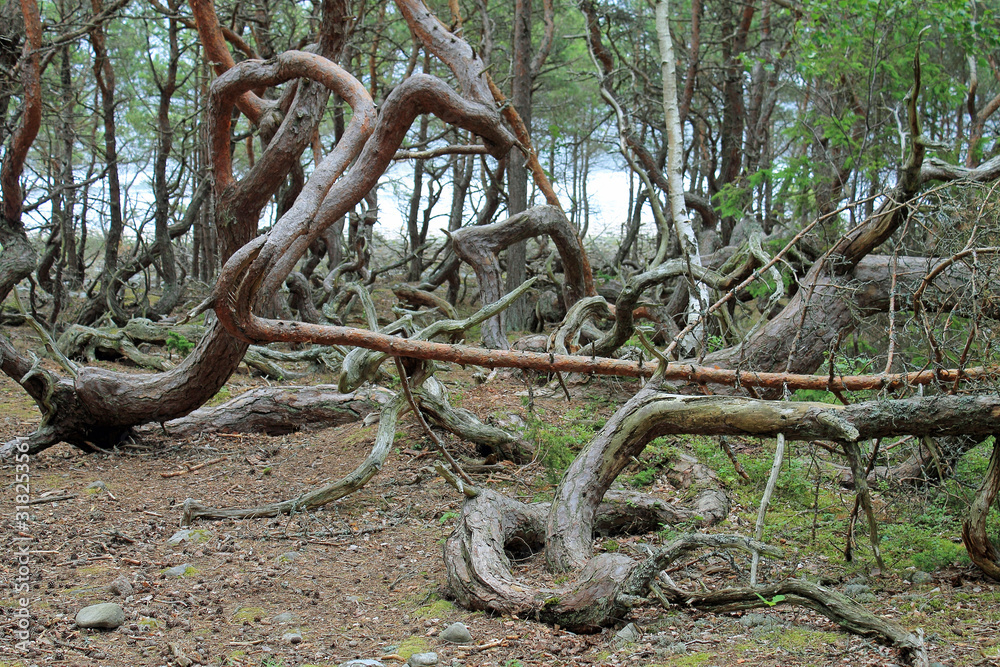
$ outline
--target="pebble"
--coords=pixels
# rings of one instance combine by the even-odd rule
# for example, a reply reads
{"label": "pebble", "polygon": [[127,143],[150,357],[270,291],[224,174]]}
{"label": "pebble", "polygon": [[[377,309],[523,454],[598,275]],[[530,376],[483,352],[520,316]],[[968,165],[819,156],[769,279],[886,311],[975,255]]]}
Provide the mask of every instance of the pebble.
{"label": "pebble", "polygon": [[180,565],[179,565],[163,570],[162,574],[168,577],[183,577],[189,568],[194,567],[189,563],[185,563]]}
{"label": "pebble", "polygon": [[622,643],[633,643],[639,640],[641,635],[634,623],[629,623],[616,633],[615,638],[618,641]]}
{"label": "pebble", "polygon": [[115,595],[126,597],[132,596],[134,593],[133,587],[125,576],[119,575],[108,587],[108,591]]}
{"label": "pebble", "polygon": [[190,543],[198,543],[206,541],[211,535],[205,531],[200,529],[183,529],[174,533],[166,542],[168,545],[175,546],[180,544],[186,541]]}
{"label": "pebble", "polygon": [[100,480],[96,480],[88,485],[85,489],[90,492],[95,493],[108,490],[106,483]]}
{"label": "pebble", "polygon": [[921,585],[933,583],[933,577],[929,573],[918,570],[912,574],[911,578],[911,582],[916,585]]}
{"label": "pebble", "polygon": [[472,643],[473,639],[471,634],[466,626],[460,622],[454,622],[438,635],[441,639],[451,643],[460,644],[467,644]]}
{"label": "pebble", "polygon": [[282,641],[292,644],[297,644],[302,643],[303,639],[302,635],[298,632],[289,632],[282,635]]}
{"label": "pebble", "polygon": [[290,563],[296,560],[300,557],[300,553],[296,551],[291,551],[280,554],[276,559],[276,563]]}
{"label": "pebble", "polygon": [[80,610],[76,617],[76,624],[82,628],[91,628],[114,629],[122,625],[125,619],[122,607],[113,603],[101,603],[86,607]]}
{"label": "pebble", "polygon": [[406,664],[410,667],[431,667],[438,664],[439,659],[437,653],[433,652],[427,652],[423,653],[414,653],[409,659]]}
{"label": "pebble", "polygon": [[295,615],[291,612],[283,612],[273,617],[273,622],[279,624],[287,624],[294,623],[296,619]]}
{"label": "pebble", "polygon": [[339,667],[384,667],[383,663],[377,660],[371,659],[353,659],[340,665]]}

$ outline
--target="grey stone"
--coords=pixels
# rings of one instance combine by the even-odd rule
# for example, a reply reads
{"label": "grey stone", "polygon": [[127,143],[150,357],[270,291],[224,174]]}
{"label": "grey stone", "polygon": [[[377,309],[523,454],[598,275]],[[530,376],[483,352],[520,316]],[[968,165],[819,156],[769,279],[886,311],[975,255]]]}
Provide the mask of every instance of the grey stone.
{"label": "grey stone", "polygon": [[912,574],[911,578],[911,582],[916,585],[921,585],[933,583],[933,577],[929,574],[925,572],[918,570]]}
{"label": "grey stone", "polygon": [[188,569],[194,567],[189,563],[185,563],[180,565],[163,570],[162,574],[168,577],[183,577],[187,573]]}
{"label": "grey stone", "polygon": [[277,615],[273,618],[273,622],[280,624],[288,624],[293,623],[297,620],[295,616],[292,612],[284,612]]}
{"label": "grey stone", "polygon": [[339,667],[385,667],[382,662],[372,659],[353,659],[340,665]]}
{"label": "grey stone", "polygon": [[107,491],[108,487],[105,482],[100,480],[96,480],[88,485],[86,488],[86,491],[95,494],[103,491]]}
{"label": "grey stone", "polygon": [[79,627],[84,628],[114,629],[123,624],[125,619],[122,607],[117,604],[111,603],[101,603],[86,607],[80,610],[76,617],[76,623]]}
{"label": "grey stone", "polygon": [[167,540],[167,544],[173,546],[179,545],[183,542],[187,542],[191,544],[195,544],[207,541],[210,537],[210,533],[203,529],[183,529],[176,532]]}
{"label": "grey stone", "polygon": [[423,653],[414,653],[409,659],[406,664],[410,667],[431,667],[438,664],[439,660],[437,653],[433,652],[427,652]]}
{"label": "grey stone", "polygon": [[296,551],[290,551],[281,554],[276,558],[276,562],[281,563],[290,563],[298,559],[302,555]]}
{"label": "grey stone", "polygon": [[615,640],[621,643],[633,643],[639,640],[641,636],[641,634],[634,623],[629,623],[615,634]]}
{"label": "grey stone", "polygon": [[763,614],[750,613],[740,617],[740,622],[744,627],[749,628],[772,625],[775,623],[773,619],[768,616]]}
{"label": "grey stone", "polygon": [[295,631],[283,634],[282,639],[285,643],[296,644],[300,643],[304,640],[300,632]]}
{"label": "grey stone", "polygon": [[108,591],[115,595],[123,597],[128,597],[134,594],[133,588],[127,578],[120,574],[108,587]]}
{"label": "grey stone", "polygon": [[455,622],[442,631],[439,636],[442,640],[452,643],[459,644],[467,644],[472,643],[473,639],[471,634],[466,626],[460,622]]}

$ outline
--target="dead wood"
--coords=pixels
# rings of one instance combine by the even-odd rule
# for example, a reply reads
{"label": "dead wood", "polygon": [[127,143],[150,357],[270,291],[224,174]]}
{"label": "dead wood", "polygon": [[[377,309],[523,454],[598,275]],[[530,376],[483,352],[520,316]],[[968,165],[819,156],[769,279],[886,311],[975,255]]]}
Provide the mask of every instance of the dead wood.
{"label": "dead wood", "polygon": [[995,439],[988,469],[981,485],[963,523],[962,530],[962,539],[970,558],[986,575],[995,580],[1000,581],[1000,555],[987,533],[987,519],[990,509],[1000,490],[1000,444]]}
{"label": "dead wood", "polygon": [[208,507],[189,497],[185,502],[182,525],[189,525],[197,519],[254,518],[269,517],[310,510],[346,496],[361,488],[381,469],[394,441],[397,420],[406,405],[406,400],[400,394],[383,406],[374,445],[366,459],[352,472],[340,479],[299,495],[291,499],[250,508],[225,509]]}
{"label": "dead wood", "polygon": [[456,310],[448,301],[429,291],[403,284],[392,286],[392,291],[401,302],[411,305],[421,307],[437,308],[446,318],[454,320],[459,319]]}
{"label": "dead wood", "polygon": [[[218,406],[201,408],[184,417],[164,422],[163,429],[173,437],[194,437],[210,433],[262,433],[274,436],[298,431],[325,428],[355,422],[378,410],[388,399],[387,392],[376,390],[342,394],[332,385],[316,385],[305,387],[262,387],[251,390]],[[148,426],[143,431],[153,431],[161,427]]]}
{"label": "dead wood", "polygon": [[791,605],[809,608],[825,616],[850,632],[864,636],[874,637],[884,640],[901,651],[904,660],[910,664],[927,667],[928,660],[924,643],[920,634],[911,633],[898,624],[875,615],[839,592],[802,580],[792,580],[773,584],[747,588],[734,588],[708,592],[689,592],[667,584],[656,584],[658,596],[664,601],[683,607],[716,613],[726,613],[782,605]]}
{"label": "dead wood", "polygon": [[415,393],[415,398],[421,409],[435,422],[458,437],[478,445],[483,455],[492,453],[501,459],[522,463],[530,462],[536,455],[535,447],[520,437],[504,430],[480,421],[473,413],[462,408],[456,408],[450,405],[444,385],[435,378],[431,377],[424,381],[419,391]]}

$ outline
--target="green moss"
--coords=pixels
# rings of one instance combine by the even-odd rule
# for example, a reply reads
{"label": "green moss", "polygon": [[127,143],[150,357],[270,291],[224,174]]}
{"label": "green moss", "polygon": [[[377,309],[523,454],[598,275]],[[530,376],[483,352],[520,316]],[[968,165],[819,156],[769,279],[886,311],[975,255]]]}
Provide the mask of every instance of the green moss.
{"label": "green moss", "polygon": [[430,643],[426,638],[418,636],[410,636],[400,644],[396,652],[400,656],[407,661],[413,654],[429,652],[431,649]]}
{"label": "green moss", "polygon": [[667,662],[659,663],[654,667],[696,667],[710,663],[713,659],[711,655],[704,653],[692,653],[670,658]]}
{"label": "green moss", "polygon": [[165,625],[157,619],[148,617],[142,617],[137,621],[137,625],[143,630],[151,632],[162,628]]}
{"label": "green moss", "polygon": [[912,567],[928,572],[955,564],[966,565],[970,563],[964,546],[951,541],[951,531],[939,531],[908,524],[895,524],[882,527],[882,552],[887,564],[897,569]]}
{"label": "green moss", "polygon": [[778,646],[788,651],[800,651],[804,649],[825,650],[830,645],[842,639],[842,635],[832,632],[814,630],[798,627],[781,627],[767,632],[761,635],[759,640],[764,643]]}
{"label": "green moss", "polygon": [[208,541],[211,537],[211,533],[204,529],[195,529],[189,531],[188,534],[187,541],[192,544],[196,544]]}
{"label": "green moss", "polygon": [[440,618],[445,616],[454,611],[455,607],[451,602],[444,600],[435,600],[429,604],[422,606],[415,611],[414,615],[419,618]]}
{"label": "green moss", "polygon": [[205,405],[211,407],[216,406],[226,402],[232,398],[231,390],[227,386],[223,386]]}
{"label": "green moss", "polygon": [[238,623],[247,622],[255,622],[255,619],[263,618],[266,614],[265,610],[261,607],[240,607],[231,615],[231,620]]}
{"label": "green moss", "polygon": [[237,650],[228,654],[225,665],[234,665],[241,664],[247,655],[246,651],[241,650]]}

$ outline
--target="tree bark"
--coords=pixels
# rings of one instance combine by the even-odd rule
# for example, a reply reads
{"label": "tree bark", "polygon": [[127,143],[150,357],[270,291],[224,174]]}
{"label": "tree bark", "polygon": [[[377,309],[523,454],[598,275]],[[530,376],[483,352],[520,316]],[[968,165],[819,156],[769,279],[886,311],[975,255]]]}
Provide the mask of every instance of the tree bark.
{"label": "tree bark", "polygon": [[26,38],[21,64],[22,79],[24,90],[24,109],[21,120],[12,136],[10,146],[5,152],[0,172],[0,192],[2,196],[2,209],[0,215],[0,302],[6,299],[12,289],[35,268],[36,256],[34,249],[28,240],[22,221],[23,194],[20,182],[28,152],[36,137],[40,126],[42,107],[40,80],[41,25],[37,0],[20,0]]}
{"label": "tree bark", "polygon": [[[587,294],[585,277],[589,272],[589,266],[581,250],[581,245],[573,227],[560,209],[550,206],[541,206],[528,210],[501,223],[464,228],[452,234],[453,247],[457,255],[473,267],[479,280],[481,300],[484,304],[495,302],[505,293],[501,281],[501,272],[498,255],[500,251],[521,240],[545,234],[551,237],[560,253],[565,277],[563,299],[567,309]],[[494,349],[505,350],[509,349],[501,319],[486,321],[482,329],[484,343]]]}
{"label": "tree bark", "polygon": [[[349,394],[340,394],[334,386],[315,385],[307,387],[262,387],[251,390],[218,406],[201,408],[184,417],[164,422],[161,427],[172,437],[195,437],[210,433],[262,433],[273,437],[303,430],[311,430],[338,426],[359,421],[376,411],[390,399],[383,391],[360,391]],[[161,428],[149,426],[145,431],[152,431]]]}
{"label": "tree bark", "polygon": [[962,530],[962,539],[970,559],[988,576],[996,581],[1000,581],[1000,556],[995,545],[987,534],[987,518],[993,503],[1000,491],[1000,444],[995,437],[993,448],[988,468],[982,483],[963,523]]}
{"label": "tree bark", "polygon": [[[525,134],[530,138],[532,109],[531,22],[532,0],[516,0],[514,8],[513,47],[513,73],[511,102],[523,122]],[[512,218],[528,209],[528,171],[522,156],[513,155],[508,170],[508,215]],[[506,247],[507,273],[505,283],[506,291],[510,292],[527,280],[526,239],[519,239]],[[529,307],[526,299],[518,299],[503,315],[500,322],[505,339],[507,331],[523,331],[528,323]]]}

